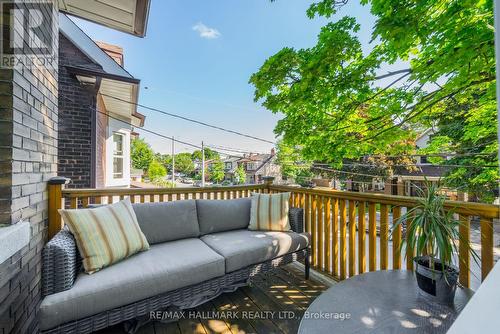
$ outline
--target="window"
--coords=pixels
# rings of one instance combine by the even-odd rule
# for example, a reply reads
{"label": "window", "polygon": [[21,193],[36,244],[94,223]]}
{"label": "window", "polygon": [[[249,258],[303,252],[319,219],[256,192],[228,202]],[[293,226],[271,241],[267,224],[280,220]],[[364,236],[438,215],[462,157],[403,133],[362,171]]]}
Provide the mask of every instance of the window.
{"label": "window", "polygon": [[256,170],[257,168],[257,163],[250,162],[246,164],[246,170],[251,171]]}
{"label": "window", "polygon": [[113,179],[121,179],[125,176],[123,174],[124,166],[124,135],[119,133],[114,133],[113,136]]}
{"label": "window", "polygon": [[225,165],[225,170],[230,170],[232,167],[232,162],[226,162]]}

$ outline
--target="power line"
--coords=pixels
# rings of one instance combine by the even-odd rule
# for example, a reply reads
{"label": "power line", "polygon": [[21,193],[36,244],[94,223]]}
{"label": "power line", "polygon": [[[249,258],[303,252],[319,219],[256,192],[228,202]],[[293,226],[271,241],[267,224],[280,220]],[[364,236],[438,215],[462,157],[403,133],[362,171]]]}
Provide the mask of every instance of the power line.
{"label": "power line", "polygon": [[[147,129],[143,127],[139,127],[139,131],[143,131],[175,142],[201,150],[202,148],[201,146],[188,142],[173,138],[172,136],[168,136],[152,130]],[[90,106],[86,106],[90,109],[96,112],[107,116],[112,119],[116,120],[122,123],[130,126],[135,127],[135,125],[129,122],[123,120],[117,117],[112,116],[110,113],[99,110]],[[230,157],[238,158],[242,158],[241,156],[233,155],[217,150],[213,150],[216,152],[224,155]],[[62,95],[58,96],[65,98],[74,103],[76,102],[69,97]]]}
{"label": "power line", "polygon": [[137,103],[128,101],[124,99],[101,93],[101,95],[123,102],[133,105],[138,106],[145,109],[163,114],[172,117],[184,120],[190,122],[222,131],[234,134],[240,136],[268,143],[275,145],[276,143],[272,141],[247,134],[237,131],[228,129],[215,125],[176,114],[162,110],[157,108],[151,107]]}
{"label": "power line", "polygon": [[[461,168],[459,167],[468,168],[498,168],[498,165],[468,165],[446,164],[431,164],[427,165],[417,164],[395,164],[384,166],[369,164],[358,163],[354,162],[344,163],[342,164],[346,166],[351,166],[372,167],[373,169],[378,168],[383,168],[385,169],[393,167],[422,167],[427,166],[438,167],[442,167]],[[330,164],[324,163],[316,163],[313,165],[324,166],[330,166]]]}

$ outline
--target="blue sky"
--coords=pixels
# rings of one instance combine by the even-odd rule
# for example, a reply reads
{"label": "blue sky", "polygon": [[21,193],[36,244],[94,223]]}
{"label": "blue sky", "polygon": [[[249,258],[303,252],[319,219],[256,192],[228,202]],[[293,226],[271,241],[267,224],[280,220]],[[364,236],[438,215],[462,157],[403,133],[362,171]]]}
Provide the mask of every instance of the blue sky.
{"label": "blue sky", "polygon": [[[272,3],[267,0],[215,0],[211,1],[193,0],[152,0],[146,38],[138,38],[82,20],[73,19],[93,39],[119,45],[124,48],[125,68],[133,75],[141,80],[140,103],[271,140],[275,139],[273,129],[280,115],[274,115],[253,101],[253,87],[247,82],[252,73],[256,72],[266,59],[285,47],[306,48],[314,45],[320,29],[327,21],[323,19],[308,20],[305,12],[312,1],[296,0],[279,0]],[[145,128],[189,142],[199,144],[202,140],[209,144],[232,147],[260,152],[268,152],[272,145],[207,128],[144,110],[138,109],[147,116]],[[366,51],[370,48],[368,44],[374,20],[367,7],[360,6],[357,1],[350,1],[333,20],[345,15],[357,17],[362,26],[360,38]],[[141,133],[157,152],[171,153],[170,141],[145,133]],[[176,144],[176,152],[192,150],[181,144]]]}

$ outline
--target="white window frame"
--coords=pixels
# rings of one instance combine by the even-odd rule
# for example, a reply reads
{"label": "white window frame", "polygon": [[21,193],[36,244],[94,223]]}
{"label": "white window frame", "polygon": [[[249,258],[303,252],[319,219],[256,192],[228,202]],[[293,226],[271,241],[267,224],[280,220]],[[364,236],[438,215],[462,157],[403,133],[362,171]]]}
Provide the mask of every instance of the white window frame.
{"label": "white window frame", "polygon": [[[124,174],[125,164],[124,166],[125,157],[124,153],[125,149],[125,141],[126,135],[123,133],[116,131],[112,133],[113,148],[112,157],[113,161],[112,162],[113,166],[112,177],[115,180],[121,180],[124,178]],[[121,167],[121,176],[116,178],[116,174],[114,170],[115,159],[121,159],[122,166]],[[121,154],[117,155],[115,151],[115,136],[117,136],[121,138]]]}
{"label": "white window frame", "polygon": [[[105,187],[130,187],[130,136],[131,128],[126,124],[118,120],[112,119],[108,119],[108,125],[106,143],[106,158]],[[114,171],[113,169],[114,147],[113,134],[118,134],[123,135],[123,178],[113,178]]]}

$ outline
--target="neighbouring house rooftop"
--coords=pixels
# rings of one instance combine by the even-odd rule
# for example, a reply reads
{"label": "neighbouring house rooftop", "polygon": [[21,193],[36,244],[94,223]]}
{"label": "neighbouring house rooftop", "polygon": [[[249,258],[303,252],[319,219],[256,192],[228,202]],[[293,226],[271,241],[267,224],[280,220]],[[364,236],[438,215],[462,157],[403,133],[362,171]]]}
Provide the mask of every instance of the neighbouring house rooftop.
{"label": "neighbouring house rooftop", "polygon": [[[140,127],[144,125],[145,116],[137,112],[137,105],[140,80],[134,77],[122,67],[118,60],[117,54],[123,49],[120,47],[100,42],[100,45],[94,41],[86,34],[64,13],[59,13],[60,27],[60,32],[90,59],[101,68],[99,69],[78,65],[66,66],[69,71],[83,80],[95,82],[104,101],[107,111],[116,115],[127,119],[131,118],[134,126]],[[122,65],[123,63],[123,54],[121,54]]]}

